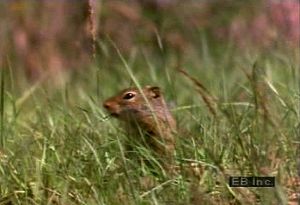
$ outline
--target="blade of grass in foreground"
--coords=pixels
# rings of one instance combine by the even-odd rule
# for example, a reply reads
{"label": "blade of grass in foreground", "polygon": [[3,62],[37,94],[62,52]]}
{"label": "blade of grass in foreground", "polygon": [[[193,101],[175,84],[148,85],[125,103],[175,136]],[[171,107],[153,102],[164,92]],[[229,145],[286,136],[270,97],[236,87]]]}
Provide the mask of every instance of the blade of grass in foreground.
{"label": "blade of grass in foreground", "polygon": [[4,121],[3,123],[4,119],[4,85],[5,87],[4,78],[4,69],[1,69],[0,72],[0,82],[1,80],[0,85],[0,139],[1,147],[4,147],[4,143],[5,141],[3,133],[4,133]]}

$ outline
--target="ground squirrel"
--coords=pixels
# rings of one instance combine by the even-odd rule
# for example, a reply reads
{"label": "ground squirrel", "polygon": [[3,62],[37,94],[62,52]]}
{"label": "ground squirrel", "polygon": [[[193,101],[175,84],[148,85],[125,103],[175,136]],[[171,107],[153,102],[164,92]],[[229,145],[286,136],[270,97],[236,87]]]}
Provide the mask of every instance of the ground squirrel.
{"label": "ground squirrel", "polygon": [[137,88],[131,88],[125,89],[116,95],[106,100],[103,104],[104,108],[109,112],[111,116],[118,118],[125,125],[125,129],[128,133],[130,140],[136,140],[144,144],[148,147],[152,149],[157,156],[164,159],[163,161],[172,161],[175,148],[174,132],[176,131],[176,122],[169,109],[166,103],[159,87],[150,86],[146,86],[140,90]]}

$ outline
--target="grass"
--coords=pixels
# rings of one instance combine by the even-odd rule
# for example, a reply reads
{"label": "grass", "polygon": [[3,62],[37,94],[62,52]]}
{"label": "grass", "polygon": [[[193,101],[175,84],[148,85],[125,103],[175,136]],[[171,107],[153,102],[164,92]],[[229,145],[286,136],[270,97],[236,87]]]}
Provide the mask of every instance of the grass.
{"label": "grass", "polygon": [[[172,55],[161,56],[150,54],[142,50],[133,52],[127,58],[116,54],[114,49],[106,49],[107,55],[101,50],[96,62],[81,72],[73,72],[65,83],[53,88],[53,82],[46,80],[29,85],[10,67],[1,70],[0,109],[0,130],[2,147],[0,151],[0,204],[176,204],[286,204],[293,193],[297,192],[297,187],[289,181],[297,177],[296,167],[297,151],[299,144],[299,121],[300,117],[299,102],[299,51],[273,51],[267,54],[242,54],[229,47],[222,56],[212,55],[208,44],[198,51],[190,53],[180,66],[186,72],[186,76],[176,70],[176,58]],[[157,85],[161,87],[167,100],[172,106],[172,111],[176,117],[179,125],[179,132],[177,139],[176,160],[178,165],[187,166],[192,161],[199,167],[201,175],[197,177],[183,172],[172,178],[165,175],[161,167],[146,149],[137,146],[137,152],[150,160],[155,165],[150,167],[125,157],[123,143],[126,136],[116,120],[107,117],[101,105],[104,99],[114,94],[125,87],[138,84],[143,85]],[[232,188],[228,186],[228,176],[276,176],[276,188]],[[145,182],[149,178],[156,181],[152,186]],[[101,42],[102,48],[108,45]]]}

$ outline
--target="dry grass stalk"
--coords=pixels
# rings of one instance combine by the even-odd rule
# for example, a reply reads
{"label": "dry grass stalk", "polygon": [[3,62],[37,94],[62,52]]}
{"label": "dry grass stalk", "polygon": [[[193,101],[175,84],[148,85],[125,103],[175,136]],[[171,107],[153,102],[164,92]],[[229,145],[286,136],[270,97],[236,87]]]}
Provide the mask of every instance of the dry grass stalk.
{"label": "dry grass stalk", "polygon": [[178,68],[178,71],[185,76],[190,80],[196,85],[196,89],[199,94],[200,94],[202,98],[209,110],[211,114],[215,117],[217,116],[217,105],[218,99],[210,93],[204,85],[197,79],[193,77],[185,71],[182,69]]}

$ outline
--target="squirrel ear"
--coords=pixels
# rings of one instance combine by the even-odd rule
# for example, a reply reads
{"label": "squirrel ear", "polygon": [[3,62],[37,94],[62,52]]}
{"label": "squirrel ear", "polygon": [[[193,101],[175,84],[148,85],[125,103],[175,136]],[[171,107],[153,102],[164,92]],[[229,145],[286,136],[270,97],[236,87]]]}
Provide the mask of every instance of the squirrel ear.
{"label": "squirrel ear", "polygon": [[151,97],[156,98],[160,97],[161,96],[161,92],[159,87],[155,86],[146,86],[147,90],[151,93]]}

